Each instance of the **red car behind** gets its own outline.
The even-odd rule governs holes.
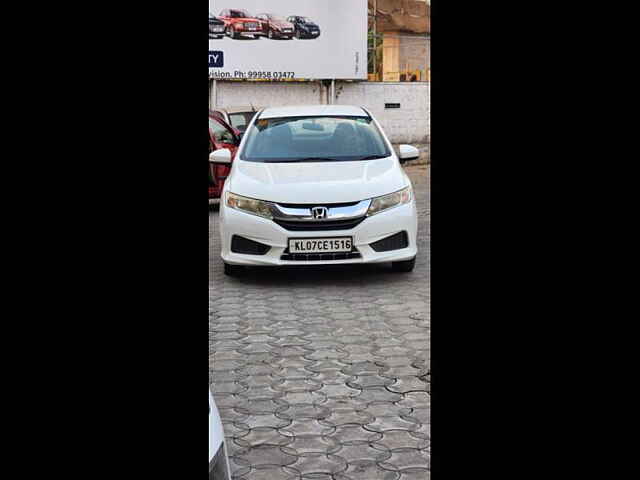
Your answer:
[[[235,157],[240,141],[240,132],[229,125],[217,115],[210,111],[209,114],[209,154],[215,150],[226,148],[230,150],[232,161]],[[215,164],[209,163],[209,199],[216,199],[220,197],[225,181],[230,171],[230,165]]]

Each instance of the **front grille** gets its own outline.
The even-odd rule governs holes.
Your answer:
[[[232,236],[231,248],[231,252],[242,254],[259,255],[264,255],[269,251],[271,247],[267,245],[257,242],[251,240],[237,235]]]
[[[383,252],[401,249],[408,247],[408,237],[407,232],[403,231],[373,243],[369,245],[374,251],[379,252]]]
[[[325,207],[329,209],[353,206],[358,205],[359,201],[354,202],[332,203],[324,203],[302,204],[282,203],[278,203],[278,205],[287,208],[298,208],[303,209],[305,208],[310,209],[314,207]]]
[[[365,216],[343,220],[311,221],[296,221],[276,219],[273,221],[285,229],[291,231],[317,231],[340,230],[346,230],[354,228],[362,222],[366,217]]]
[[[360,252],[354,247],[351,252],[333,253],[322,253],[302,254],[298,253],[294,254],[289,253],[289,247],[286,248],[281,256],[281,260],[296,261],[327,261],[344,260],[357,258],[361,258]]]

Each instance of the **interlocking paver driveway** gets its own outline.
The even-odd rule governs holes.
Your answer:
[[[419,212],[419,253],[414,273],[394,274],[387,265],[300,268],[289,270],[257,269],[240,278],[225,277],[219,256],[218,211],[212,207],[209,218],[209,360],[210,386],[223,421],[234,480],[314,479],[319,480],[402,480],[430,478],[430,266],[428,169],[423,166],[407,167],[414,186]]]

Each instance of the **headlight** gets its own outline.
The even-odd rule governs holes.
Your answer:
[[[373,215],[397,206],[409,203],[412,197],[411,185],[399,191],[380,197],[374,198],[371,202],[367,215]]]
[[[272,219],[271,208],[269,203],[263,201],[240,196],[227,191],[226,196],[226,205],[231,208],[270,219]]]

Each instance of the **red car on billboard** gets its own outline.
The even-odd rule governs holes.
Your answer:
[[[233,39],[237,39],[243,36],[251,35],[254,39],[259,39],[262,34],[262,27],[260,21],[245,10],[239,9],[224,9],[217,17],[225,22],[225,33]]]
[[[209,154],[215,150],[226,148],[230,150],[232,161],[235,157],[240,141],[240,132],[227,124],[222,118],[210,111],[209,114]],[[209,200],[220,198],[224,183],[230,171],[231,165],[209,163]]]
[[[291,39],[294,35],[295,29],[293,24],[272,14],[266,13],[256,15],[256,19],[260,20],[261,26],[262,34],[270,38]]]

